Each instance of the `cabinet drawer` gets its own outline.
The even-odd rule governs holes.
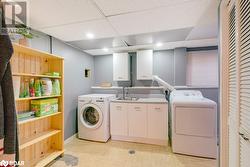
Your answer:
[[[149,111],[162,112],[167,112],[168,108],[167,109],[167,104],[148,104],[148,109]]]

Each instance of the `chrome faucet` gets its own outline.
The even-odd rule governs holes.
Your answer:
[[[126,87],[123,87],[122,95],[123,93],[122,98],[124,101],[126,99],[126,95],[125,91]]]
[[[125,100],[125,87],[123,87],[122,92],[122,99]]]

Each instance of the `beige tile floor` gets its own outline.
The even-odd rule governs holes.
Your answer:
[[[64,167],[73,166],[75,165],[66,164],[64,159],[72,159],[72,156],[77,158],[79,163],[75,166],[82,167],[216,167],[216,160],[195,157],[175,154],[172,153],[170,147],[166,147],[135,143],[112,141],[106,143],[102,143],[86,141],[84,140],[74,139],[70,143],[66,144],[65,149],[65,155],[63,159],[59,159],[52,164],[51,167]],[[128,151],[131,150],[135,150],[135,154],[129,154]]]

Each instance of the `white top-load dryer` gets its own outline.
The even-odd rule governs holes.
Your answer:
[[[213,101],[203,97],[201,92],[196,90],[175,90],[171,92],[170,99],[171,108],[170,112],[171,116],[171,120],[170,124],[172,133],[171,134],[172,148],[174,153],[177,153],[203,157],[216,158],[217,156],[217,119],[216,121],[217,113],[217,104]]]

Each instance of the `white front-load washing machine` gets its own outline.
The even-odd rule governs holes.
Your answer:
[[[89,94],[87,95],[83,95],[78,97],[78,137],[81,139],[92,140],[94,141],[107,142],[110,137],[110,130],[109,109],[110,101],[116,98],[116,96],[112,94]]]

